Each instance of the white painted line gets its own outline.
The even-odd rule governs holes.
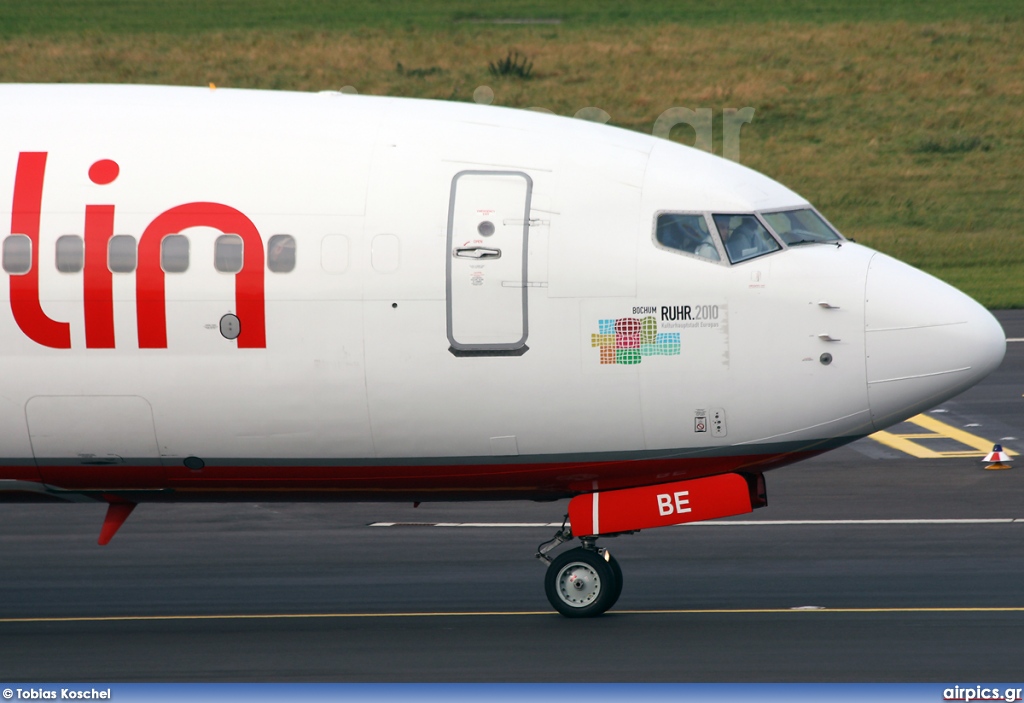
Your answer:
[[[726,520],[688,523],[677,525],[681,527],[692,526],[753,526],[770,525],[774,526],[785,525],[903,525],[930,524],[1002,524],[1020,522],[1024,522],[1024,519],[1004,518],[996,519],[875,519],[853,520],[804,520],[752,521]]]
[[[368,525],[370,527],[430,527],[453,528],[539,528],[560,527],[562,522],[540,523],[490,523],[478,522],[456,523],[445,523],[375,522]]]
[[[820,525],[936,525],[1024,523],[1024,518],[993,518],[991,519],[893,519],[831,520],[722,520],[686,523],[675,526],[679,527],[702,526],[706,527],[725,526],[789,526]],[[450,528],[561,528],[562,522],[539,523],[485,522],[447,523],[399,522],[375,522],[368,525],[370,527],[427,527]]]

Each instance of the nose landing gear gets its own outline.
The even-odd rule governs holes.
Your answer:
[[[602,491],[575,495],[569,502],[566,519],[554,537],[539,546],[536,556],[549,565],[545,580],[545,592],[552,606],[566,617],[589,617],[602,614],[614,605],[620,595],[623,581],[620,566],[607,550],[596,547],[597,536],[608,538],[648,529],[743,514],[767,505],[763,474],[724,473],[681,481]],[[574,530],[582,544],[552,560],[546,555],[561,544],[573,539]]]
[[[622,571],[617,561],[607,549],[597,547],[595,537],[581,537],[582,546],[564,552],[552,561],[545,555],[554,547],[572,538],[571,531],[564,526],[554,538],[540,547],[536,556],[549,564],[545,577],[545,591],[550,604],[562,615],[570,618],[593,617],[605,612],[615,604],[621,593],[623,582]]]

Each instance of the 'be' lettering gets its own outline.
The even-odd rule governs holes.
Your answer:
[[[660,515],[665,516],[673,514],[683,514],[691,512],[691,508],[687,507],[689,503],[688,497],[689,491],[680,491],[672,494],[657,494],[658,507]]]

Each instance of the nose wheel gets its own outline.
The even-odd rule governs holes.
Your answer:
[[[549,602],[558,612],[567,617],[592,617],[602,614],[614,605],[621,593],[622,585],[622,573],[618,563],[606,549],[596,548],[591,542],[590,546],[579,547],[565,552],[554,559],[548,568],[545,577],[545,589]]]

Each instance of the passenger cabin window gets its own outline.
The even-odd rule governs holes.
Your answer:
[[[161,241],[161,267],[165,273],[181,273],[187,271],[189,264],[189,240],[183,235],[168,235]]]
[[[7,273],[17,275],[28,273],[31,267],[32,254],[31,249],[31,240],[27,235],[19,234],[13,234],[4,239],[2,251],[2,266]]]
[[[129,273],[134,272],[137,266],[137,249],[135,237],[129,235],[115,235],[110,239],[108,247],[108,269],[114,273]]]
[[[218,236],[215,242],[215,269],[220,272],[231,273],[237,273],[242,270],[243,260],[243,242],[240,236],[233,234]]]
[[[754,215],[742,215],[714,214],[713,219],[725,246],[726,251],[731,262],[736,263],[748,260],[771,252],[780,250],[781,246]]]
[[[55,260],[57,270],[63,273],[77,273],[82,271],[84,263],[84,245],[82,237],[75,235],[65,235],[57,238]]]
[[[271,236],[268,243],[267,258],[267,266],[270,271],[276,273],[289,273],[295,268],[296,260],[296,243],[293,236],[284,234]]]
[[[842,240],[841,236],[834,230],[812,209],[805,208],[779,212],[763,213],[764,218],[768,224],[782,239],[789,246],[809,243],[833,242]]]
[[[665,247],[681,251],[718,262],[721,258],[708,227],[706,219],[701,215],[675,214],[670,213],[658,215],[656,230],[656,239],[658,243]]]

